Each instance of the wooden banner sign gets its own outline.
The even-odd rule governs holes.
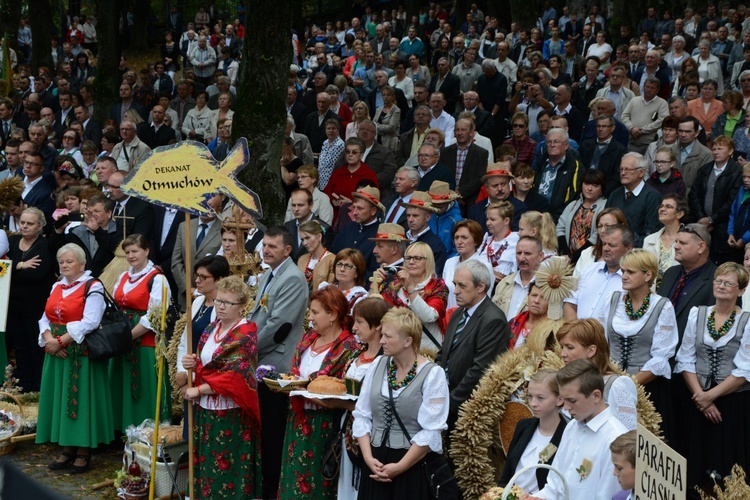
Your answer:
[[[224,194],[257,218],[262,218],[262,211],[259,197],[237,180],[236,174],[247,165],[249,154],[246,138],[240,138],[225,160],[220,163],[214,159],[207,147],[203,144],[195,141],[183,141],[176,144],[157,148],[148,153],[126,177],[121,187],[124,193],[162,206],[188,212],[193,215],[210,215],[205,201],[219,193]]]
[[[685,500],[687,487],[686,459],[677,453],[659,438],[638,423],[637,433],[636,460],[635,500]]]

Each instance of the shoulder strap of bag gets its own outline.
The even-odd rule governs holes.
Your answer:
[[[407,438],[408,441],[411,442],[411,437],[409,433],[406,429],[402,421],[399,416],[395,406],[395,402],[393,396],[393,392],[390,384],[388,384],[389,396],[389,403],[391,407],[393,413],[403,433]],[[389,357],[387,362],[390,362],[392,359],[392,357]],[[432,369],[432,366],[426,369]]]
[[[116,303],[113,298],[106,289],[103,285],[100,280],[94,278],[87,281],[84,290],[84,299],[91,295],[95,294],[99,294],[103,296],[107,308],[112,307],[119,309],[119,307]],[[93,291],[89,290],[94,282],[99,282],[103,287],[102,291],[95,290]]]
[[[431,342],[439,348],[442,346],[442,342],[438,342],[436,338],[432,335],[425,325],[423,323],[422,328],[422,330],[425,335],[429,338]]]

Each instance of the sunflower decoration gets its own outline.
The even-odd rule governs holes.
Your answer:
[[[537,272],[535,278],[535,285],[540,288],[549,304],[547,316],[551,320],[559,320],[563,318],[563,303],[564,299],[568,298],[577,287],[577,279],[572,276],[573,272],[573,268],[569,264],[568,258],[563,257],[553,257],[542,263]]]
[[[5,276],[6,274],[10,268],[10,264],[7,262],[0,261],[0,278]]]

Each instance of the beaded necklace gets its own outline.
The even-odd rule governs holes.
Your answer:
[[[307,282],[312,281],[314,271],[314,267],[310,265],[313,259],[313,255],[310,253],[305,267],[304,275]],[[316,259],[316,264],[324,258],[328,252],[324,247],[323,251],[319,259]]]
[[[244,318],[241,318],[231,325],[228,329],[224,331],[222,336],[222,328],[223,324],[220,320],[217,325],[213,336],[214,340],[217,344],[221,342],[226,335],[236,327]]]
[[[627,316],[631,320],[636,320],[644,316],[649,308],[650,304],[650,294],[647,295],[642,304],[640,308],[636,311],[633,310],[633,303],[629,293],[625,295],[625,308]]]
[[[723,336],[728,333],[733,326],[735,320],[736,314],[736,309],[734,309],[730,315],[721,327],[716,331],[715,310],[712,310],[708,317],[707,328],[710,337],[715,341],[719,340]]]
[[[310,356],[312,357],[316,357],[322,353],[325,352],[330,349],[330,348],[334,343],[336,340],[335,338],[334,340],[316,348],[315,344],[311,345],[310,350]]]
[[[404,379],[399,382],[397,380],[397,370],[395,362],[391,362],[388,367],[387,377],[389,386],[394,390],[397,390],[401,388],[405,387],[415,378],[418,361],[419,360],[415,359],[414,363]]]

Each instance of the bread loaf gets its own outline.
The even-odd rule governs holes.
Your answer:
[[[341,395],[346,394],[346,387],[344,381],[335,377],[325,376],[318,376],[307,385],[307,391],[311,393],[329,395]]]

